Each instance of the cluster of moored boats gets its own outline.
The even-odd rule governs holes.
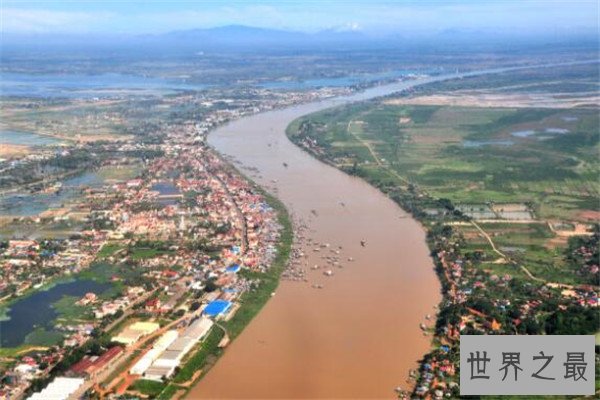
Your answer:
[[[350,262],[354,261],[354,257],[343,257],[343,246],[333,246],[329,243],[315,241],[305,234],[308,229],[307,225],[303,223],[297,223],[295,228],[295,242],[293,246],[291,256],[286,269],[282,275],[282,279],[291,281],[304,282],[309,282],[308,271],[322,271],[322,275],[326,277],[333,277],[335,274],[335,269],[344,269],[343,261]],[[317,289],[324,289],[324,284],[317,282],[311,284],[311,287]],[[321,260],[309,267],[309,259],[313,260],[317,257]]]

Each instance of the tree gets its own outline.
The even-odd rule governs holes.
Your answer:
[[[214,291],[218,289],[218,287],[214,281],[212,280],[208,280],[205,285],[204,291],[209,293]]]
[[[438,198],[438,203],[443,207],[450,211],[453,211],[455,208],[450,199],[444,198],[440,198],[439,200]]]

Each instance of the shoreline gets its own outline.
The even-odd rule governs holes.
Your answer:
[[[449,276],[449,264],[455,261],[466,268],[471,266],[471,258],[460,259],[462,247],[462,243],[450,243],[451,233],[444,232],[444,228],[461,223],[472,225],[485,235],[493,250],[509,264],[519,266],[514,260],[497,250],[489,236],[469,217],[459,212],[455,213],[452,205],[444,204],[444,199],[433,196],[416,184],[408,181],[391,168],[381,165],[375,170],[382,175],[376,176],[355,166],[351,168],[340,153],[331,152],[330,141],[342,139],[331,139],[323,144],[318,141],[318,134],[323,132],[302,129],[301,121],[311,121],[311,115],[323,112],[323,110],[296,118],[286,129],[286,137],[303,151],[319,161],[332,166],[349,176],[359,178],[392,200],[427,231],[427,243],[437,276],[442,288],[442,299],[434,315],[425,317],[434,323],[420,328],[431,336],[431,345],[428,351],[423,354],[417,370],[410,371],[414,381],[411,389],[397,395],[402,398],[421,398],[432,394],[434,389],[449,396],[458,396],[458,388],[456,380],[459,374],[456,364],[458,331],[443,332],[452,309],[456,302],[457,285],[454,277]],[[514,332],[500,331],[505,321],[498,319],[502,324],[487,316],[476,308],[466,308],[470,314],[491,320],[490,325],[483,324],[488,333],[494,331],[503,334],[518,334],[516,328]],[[428,214],[426,210],[434,205],[443,211],[438,214]],[[530,280],[547,284],[547,282],[537,278],[525,270]],[[312,120],[315,124],[325,124],[317,117]],[[434,373],[440,365],[445,373]],[[370,104],[365,101],[353,103],[353,105]],[[481,277],[484,286],[486,281]],[[455,251],[457,256],[453,258]]]
[[[231,163],[227,162],[230,167],[246,180],[251,183],[257,192],[264,196],[266,203],[276,211],[278,221],[281,226],[281,235],[277,247],[277,253],[276,257],[266,273],[243,271],[239,273],[261,279],[261,284],[256,291],[243,293],[241,305],[232,319],[221,323],[225,328],[232,344],[235,340],[258,314],[267,303],[281,282],[281,275],[284,271],[290,258],[294,235],[293,222],[287,209],[281,201],[267,192],[246,175],[242,173]],[[212,331],[209,336],[190,357],[180,370],[165,387],[157,397],[158,400],[170,400],[174,394],[182,390],[185,392],[177,398],[185,397],[198,384],[225,353],[227,349],[222,349],[217,346],[223,335],[223,330]],[[187,368],[194,367],[193,375],[181,382],[182,378],[181,374]],[[216,337],[220,340],[209,340],[214,336],[214,332],[218,332]]]
[[[358,175],[353,175],[340,168],[325,155],[317,153],[306,148],[299,143],[294,138],[293,131],[295,123],[310,115],[310,114],[298,118],[291,122],[286,130],[285,134],[288,140],[301,150],[317,160],[336,169],[350,177],[359,179],[392,200],[401,210],[417,222],[426,233],[426,244],[431,253],[429,256],[433,263],[435,273],[440,285],[440,292],[442,297],[435,309],[435,313],[430,320],[435,322],[442,308],[442,304],[448,300],[447,295],[446,282],[440,260],[434,255],[436,244],[436,240],[432,230],[428,226],[425,219],[418,212],[418,204],[416,211],[413,205],[404,204],[389,196],[389,194],[379,188],[366,178]],[[429,351],[423,354],[423,359],[418,361],[418,371],[422,369],[425,357],[434,349],[434,343],[440,339],[434,333],[431,337],[431,342],[429,347]],[[417,380],[414,379],[413,370],[409,370],[409,377],[410,383],[408,383],[409,390],[402,392],[408,395],[413,395],[417,385]],[[435,327],[435,323],[428,327],[422,331],[431,333]],[[398,392],[398,398],[410,398],[408,397],[402,397]],[[432,200],[427,194],[426,200]]]
[[[269,194],[246,174],[240,172],[236,166],[231,161],[224,161],[243,179],[252,183],[255,190],[263,195],[266,202],[277,211],[277,219],[282,227],[281,236],[276,245],[278,250],[277,255],[268,271],[255,277],[261,279],[261,289],[256,294],[252,292],[243,293],[242,302],[242,307],[238,310],[239,318],[233,317],[230,329],[233,338],[237,337],[259,313],[267,303],[271,295],[281,282],[281,275],[289,258],[292,247],[294,234],[293,223],[286,207],[281,200],[274,196]],[[446,300],[447,288],[447,281],[444,281],[443,272],[440,265],[440,260],[433,255],[436,242],[431,229],[428,229],[424,222],[428,218],[420,218],[418,214],[419,210],[419,200],[413,198],[413,202],[408,206],[400,200],[393,198],[391,199],[404,211],[411,214],[413,219],[427,232],[426,244],[432,253],[430,256],[433,261],[437,276],[442,286],[443,296],[442,301]],[[225,352],[208,344],[195,352],[184,366],[189,368],[188,363],[195,363],[199,357],[204,368],[200,370],[185,382],[188,391],[196,385],[216,362],[215,357],[219,357]],[[379,188],[363,176],[362,178],[367,184],[390,198],[390,194]],[[179,387],[180,391],[183,385],[175,380],[165,387],[165,392],[168,388]],[[311,153],[291,140],[287,128],[284,133],[295,145],[305,152]],[[312,154],[315,158],[331,166],[335,166],[331,162],[327,162],[326,158],[322,159],[316,154]],[[349,176],[354,176],[343,169],[335,167],[340,171]],[[211,146],[212,151],[219,156],[223,155]],[[402,189],[402,196],[410,191]],[[414,86],[428,82],[418,82]],[[435,201],[432,197],[425,200]],[[433,343],[429,346],[431,352]],[[255,296],[245,296],[251,294]],[[276,190],[275,194],[279,197]]]
[[[312,113],[315,109],[319,110],[333,108],[337,105],[348,102],[353,102],[373,97],[379,97],[387,94],[391,91],[395,92],[417,84],[430,82],[427,80],[406,80],[389,85],[385,85],[367,90],[353,95],[307,103],[281,110],[275,110],[259,115],[249,116],[250,120],[243,124],[239,120],[231,122],[220,127],[216,135],[212,132],[213,138],[216,137],[219,142],[226,141],[226,146],[231,148],[225,148],[213,141],[210,146],[215,149],[219,148],[218,153],[225,157],[230,163],[243,170],[245,174],[256,178],[260,185],[270,192],[275,194],[281,201],[285,203],[287,208],[292,210],[295,215],[300,211],[299,208],[312,207],[305,203],[299,204],[291,200],[285,192],[289,190],[297,190],[298,186],[290,182],[285,181],[282,186],[277,182],[284,182],[283,173],[287,174],[291,173],[297,176],[295,168],[299,168],[304,172],[305,167],[299,167],[306,162],[306,158],[312,158],[288,140],[287,137],[282,137],[288,125],[298,117]],[[289,351],[295,351],[297,341],[292,340],[294,335],[288,337],[287,335],[281,336],[277,340],[274,334],[266,334],[265,329],[272,331],[279,328],[275,326],[280,318],[276,318],[275,314],[287,313],[285,310],[291,307],[294,312],[298,313],[299,320],[306,319],[308,310],[305,307],[306,303],[318,303],[322,295],[329,299],[326,313],[322,313],[318,316],[310,317],[317,324],[321,323],[324,318],[332,312],[339,315],[338,311],[334,311],[336,303],[342,301],[351,307],[358,307],[363,315],[368,320],[372,319],[373,323],[377,325],[384,323],[378,314],[373,314],[369,312],[365,313],[367,305],[372,301],[366,303],[360,300],[360,296],[352,298],[348,298],[356,289],[356,280],[359,269],[353,268],[348,268],[349,276],[339,271],[340,278],[337,278],[331,283],[332,287],[339,286],[332,291],[315,292],[315,296],[310,296],[311,301],[306,296],[305,290],[313,290],[315,285],[306,285],[300,284],[292,286],[285,285],[286,291],[280,295],[269,309],[266,317],[262,317],[260,325],[253,325],[254,327],[248,335],[243,337],[242,344],[238,344],[235,353],[231,353],[227,360],[223,360],[204,382],[208,382],[200,389],[197,385],[197,389],[194,393],[196,396],[209,398],[222,397],[237,397],[242,396],[242,393],[252,393],[253,396],[262,397],[272,396],[276,393],[280,393],[278,397],[287,396],[288,388],[292,388],[293,382],[294,371],[300,364],[287,362],[283,354],[275,360],[272,360],[273,363],[284,363],[281,367],[274,370],[263,362],[258,362],[257,367],[266,369],[261,375],[265,373],[272,373],[280,376],[279,387],[275,388],[271,386],[260,385],[260,381],[254,380],[256,387],[250,388],[247,384],[248,382],[237,385],[222,392],[223,388],[222,389],[218,383],[222,374],[229,375],[231,368],[239,368],[240,364],[250,366],[248,362],[255,357],[263,357],[257,353],[265,352],[259,349],[249,350],[248,343],[257,340],[261,343],[271,343],[281,349],[291,345],[294,348]],[[408,371],[419,367],[419,360],[425,352],[429,351],[431,347],[429,342],[418,329],[416,319],[420,318],[435,309],[438,303],[440,289],[439,280],[435,275],[430,273],[430,268],[434,267],[429,256],[430,252],[426,245],[425,232],[419,223],[412,218],[411,221],[398,224],[394,224],[394,232],[399,235],[410,234],[416,229],[423,240],[418,239],[418,253],[424,256],[419,255],[418,259],[407,255],[410,254],[408,248],[403,251],[397,247],[387,256],[403,259],[406,265],[411,265],[428,266],[425,268],[418,268],[418,272],[411,272],[411,268],[395,268],[391,270],[386,266],[389,264],[382,256],[377,256],[374,260],[370,257],[361,261],[359,257],[359,266],[369,264],[378,270],[378,276],[384,276],[384,274],[392,273],[395,290],[380,292],[376,295],[368,295],[373,301],[377,298],[381,298],[380,294],[386,299],[397,299],[400,293],[406,293],[400,296],[406,297],[409,296],[418,296],[423,294],[423,292],[412,292],[416,289],[410,285],[405,288],[407,281],[403,278],[417,274],[419,281],[431,288],[433,301],[429,302],[422,302],[416,311],[411,308],[402,308],[399,313],[395,315],[392,322],[395,327],[390,330],[388,335],[393,333],[394,338],[399,334],[408,335],[419,347],[423,352],[419,350],[411,352],[410,356],[406,357],[402,362],[404,364],[402,368],[404,372],[398,373],[388,374],[384,385],[378,384],[376,389],[373,381],[367,386],[362,385],[361,393],[356,392],[352,385],[345,388],[344,392],[348,396],[356,395],[363,396],[372,397],[374,393],[378,393],[377,397],[384,396],[393,395],[395,387],[410,375]],[[318,228],[312,224],[322,225],[322,222],[316,222],[317,215],[311,211],[304,210],[301,214],[301,219],[312,220],[310,230],[317,229],[317,236],[310,236],[320,243],[332,242],[334,247],[337,245],[343,245],[344,252],[351,251],[348,256],[360,256],[366,250],[361,250],[359,237],[352,238],[358,233],[350,233],[348,227],[342,228],[354,219],[348,218],[336,219],[334,223],[334,227],[341,223],[340,229],[351,234],[336,238],[337,233],[331,236],[332,233],[324,226]],[[341,191],[337,191],[323,198],[320,197],[312,198],[311,203],[315,201],[320,202],[324,201],[328,202],[333,201],[332,206],[340,207],[339,201],[332,198],[340,196],[344,197],[351,196],[347,191],[360,190],[359,203],[361,207],[372,201],[372,186],[364,182],[360,182],[350,179],[340,187]],[[311,349],[320,353],[319,349],[332,340],[336,341],[332,345],[331,349],[335,352],[340,345],[340,341],[333,339],[343,332],[338,332],[346,323],[329,325],[328,329],[316,331],[309,328],[311,322],[305,321],[308,324],[298,328],[302,330],[311,332],[318,337]],[[383,207],[376,217],[383,221],[390,222],[396,218],[391,218],[390,213],[399,217],[404,218],[399,214],[403,214],[396,204],[387,206],[383,206],[390,200],[387,196],[378,196],[382,193],[378,193],[379,195],[375,197],[376,201]],[[253,142],[252,148],[257,151],[247,149],[242,154],[242,159],[239,158],[235,150],[242,143],[237,143],[243,137],[244,140],[251,140],[249,135],[259,135],[263,136],[257,142]],[[316,386],[320,381],[323,386],[323,395],[327,397],[335,396],[339,396],[339,393],[334,395],[332,391],[335,385],[325,382],[327,375],[321,373],[314,377]],[[383,368],[386,363],[393,363],[394,369],[398,369],[397,358],[392,357],[388,347],[386,351],[382,346],[378,346],[375,352],[383,352],[382,357],[386,359],[385,363],[379,363],[379,368]],[[378,247],[385,246],[385,241],[380,243],[378,239],[373,239],[378,236],[372,236],[371,245],[365,254],[385,254],[376,250]],[[369,235],[379,235],[380,229],[380,225],[370,222],[365,227],[365,232],[361,229],[363,236],[366,232]],[[270,148],[275,148],[281,146],[293,152],[282,158],[284,153],[279,153],[277,157],[271,157],[263,152],[271,153]],[[314,262],[321,263],[316,259],[321,257],[320,253],[316,253],[303,246],[307,255],[307,260],[314,259],[310,264]],[[356,329],[352,335],[353,339],[361,342],[366,339],[362,336],[367,332],[362,329]],[[339,170],[335,169],[323,176],[327,181],[339,179]],[[305,166],[312,174],[314,169],[321,170],[327,163],[320,162],[307,165]],[[318,362],[322,362],[324,366],[328,365],[327,357],[327,353],[322,353],[312,358]],[[317,281],[313,283],[320,283],[319,281],[326,278],[322,278],[323,273],[319,272],[312,272],[308,279]],[[393,353],[401,354],[398,341],[395,341]],[[250,128],[248,135],[241,135],[240,132],[247,128],[248,123],[255,128]],[[362,294],[367,294],[374,291],[376,286],[363,288],[367,290]],[[359,211],[352,206],[344,211],[354,213]],[[265,117],[268,121],[264,126],[257,122],[261,120]],[[266,157],[264,162],[260,160],[260,164],[254,164],[258,159],[263,160],[262,156]],[[282,374],[283,369],[290,369],[289,374]],[[342,313],[342,319],[347,320],[346,314]],[[411,323],[406,324],[406,316],[410,319]],[[286,325],[286,329],[295,329],[290,325]],[[304,396],[302,391],[299,395],[297,391],[295,396]],[[289,113],[298,114],[291,117],[288,117]],[[288,318],[292,318],[293,312],[288,314]],[[354,257],[349,257],[349,261],[354,261]],[[322,182],[316,185],[320,187],[324,181],[320,180]],[[364,192],[362,188],[369,188]],[[338,279],[342,287],[337,284]],[[310,395],[306,393],[306,396],[314,396],[314,394]],[[389,277],[385,280],[390,283]],[[327,237],[321,237],[326,233]],[[342,289],[345,285],[348,289]],[[249,155],[244,159],[246,153]],[[315,190],[322,190],[315,187]],[[258,167],[263,165],[263,169]],[[353,304],[357,302],[363,304]],[[249,358],[251,353],[253,358]],[[356,379],[356,383],[361,382]],[[256,393],[252,392],[256,388]],[[352,285],[353,289],[348,288]],[[296,306],[301,307],[297,310]],[[297,189],[291,189],[292,186]],[[346,258],[346,255],[340,258]],[[337,362],[346,362],[338,360]],[[312,390],[307,387],[308,391]],[[332,358],[330,362],[334,362]],[[248,377],[245,381],[251,378]],[[323,285],[316,285],[318,287]],[[415,324],[411,322],[414,320]],[[281,393],[277,392],[278,389]]]

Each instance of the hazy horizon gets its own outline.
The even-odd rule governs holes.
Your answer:
[[[151,1],[109,2],[91,1],[24,1],[4,0],[1,12],[2,35],[70,35],[81,34],[98,36],[160,34],[175,31],[212,28],[233,25],[242,25],[262,28],[311,33],[322,31],[347,32],[359,32],[367,37],[375,38],[388,35],[425,36],[449,32],[478,32],[501,35],[512,34],[541,36],[588,35],[598,34],[598,2],[586,0],[570,1],[507,0],[499,1],[472,1],[466,0],[417,2],[413,1],[367,1],[363,0],[319,1],[212,1],[204,2],[193,0],[173,2]]]

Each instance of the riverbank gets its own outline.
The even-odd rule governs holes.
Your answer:
[[[422,327],[425,334],[434,334],[431,349],[424,356],[418,371],[411,372],[417,383],[408,396],[458,396],[458,347],[460,334],[594,334],[599,316],[594,312],[597,296],[588,284],[585,266],[568,260],[577,257],[572,249],[593,247],[598,233],[584,232],[583,240],[558,247],[554,241],[551,248],[542,247],[552,237],[541,232],[545,226],[532,219],[553,211],[547,208],[530,214],[531,205],[516,208],[518,204],[487,203],[490,195],[500,196],[506,202],[518,202],[514,196],[525,196],[540,186],[539,176],[556,180],[548,185],[557,189],[562,181],[546,171],[557,173],[556,158],[574,153],[585,159],[586,153],[560,136],[555,139],[561,146],[562,155],[552,146],[553,159],[547,158],[523,169],[528,173],[517,174],[519,163],[529,164],[531,155],[547,150],[553,141],[515,140],[513,153],[508,148],[501,151],[501,157],[514,156],[511,189],[524,178],[535,180],[518,193],[506,193],[501,181],[495,180],[496,188],[478,192],[468,178],[474,175],[490,177],[503,167],[490,166],[496,156],[493,150],[462,150],[456,145],[444,153],[443,148],[461,140],[457,133],[465,130],[464,126],[493,135],[519,132],[512,124],[526,123],[541,131],[548,129],[544,124],[556,124],[567,118],[555,110],[548,116],[538,110],[530,111],[460,109],[461,118],[447,118],[451,110],[440,107],[415,107],[393,108],[375,102],[306,116],[292,122],[286,131],[289,139],[312,156],[350,175],[359,177],[390,198],[422,224],[427,231],[427,242],[444,295],[434,327],[428,323],[433,316],[425,316]],[[527,224],[505,219],[517,210],[528,218]],[[440,129],[431,128],[429,123],[437,113],[445,117]],[[469,168],[468,160],[459,157],[468,151],[476,161],[478,169]],[[520,160],[519,146],[538,147],[526,153],[528,158]],[[550,255],[560,262],[559,267],[550,268],[547,257],[540,259],[540,255]],[[452,202],[457,198],[482,205],[468,207]],[[575,219],[588,203],[579,201],[581,209],[568,210]],[[578,110],[577,119],[583,121],[591,116]],[[479,213],[494,220],[479,224]],[[489,117],[494,112],[500,115],[502,124]],[[453,129],[452,123],[461,123],[461,129]],[[576,200],[586,196],[570,193]],[[438,153],[432,150],[433,146],[443,147]],[[577,135],[583,136],[587,131],[579,129]],[[519,254],[515,254],[514,248],[523,248]],[[485,122],[487,130],[477,128]],[[575,110],[563,111],[570,116]],[[489,235],[481,226],[493,232]],[[459,177],[466,182],[455,182]],[[532,174],[537,168],[541,174]],[[482,113],[489,119],[479,117]]]
[[[427,208],[433,208],[441,205],[438,201],[417,190],[402,190],[391,193],[381,186],[380,176],[366,175],[357,175],[374,188],[388,196],[404,211],[410,214],[423,228],[428,233],[426,242],[429,249],[435,266],[435,270],[442,287],[443,298],[438,309],[443,308],[443,303],[449,300],[447,296],[448,284],[440,261],[434,256],[436,248],[444,238],[440,231],[432,228],[437,224],[460,219],[450,215],[442,219],[433,219],[423,211]],[[286,136],[293,143],[316,159],[352,176],[351,170],[339,167],[328,153],[321,148],[308,146],[303,140],[304,136],[300,135],[301,123],[309,116],[304,116],[293,121],[286,129]],[[410,394],[414,393],[415,387],[416,370],[411,370],[404,386],[399,386],[397,393],[400,398],[409,398]],[[421,326],[425,335],[432,334],[434,330],[429,321],[437,318],[437,314],[433,317],[429,316],[423,316],[424,322]],[[440,339],[433,336],[430,350],[441,345]],[[406,182],[402,181],[403,188],[407,189]],[[389,178],[398,179],[398,177],[390,174]],[[423,368],[421,363],[419,369]]]
[[[365,183],[314,160],[285,138],[285,128],[297,117],[345,102],[383,95],[412,86],[420,81],[406,81],[386,86],[376,87],[349,97],[337,98],[254,115],[222,126],[208,136],[209,143],[234,163],[240,170],[282,201],[303,230],[294,246],[295,256],[289,278],[284,281],[273,298],[194,390],[189,398],[385,398],[394,395],[394,388],[403,381],[430,344],[418,327],[422,315],[432,312],[439,295],[439,287],[425,243],[425,233],[416,221],[405,217],[395,204]],[[385,327],[374,336],[373,327]],[[397,237],[407,238],[399,243]]]
[[[163,400],[171,399],[176,392],[181,391],[179,398],[194,388],[202,379],[225,351],[219,345],[224,336],[225,330],[231,342],[237,337],[266,304],[275,292],[280,282],[280,277],[289,260],[293,239],[293,229],[291,219],[284,205],[275,197],[267,193],[259,187],[254,188],[263,196],[268,204],[277,212],[278,222],[282,228],[277,250],[277,254],[272,264],[265,273],[253,272],[246,270],[240,271],[240,275],[247,279],[260,280],[260,284],[254,289],[243,294],[240,300],[241,305],[231,319],[220,323],[224,329],[213,328],[213,330],[192,356],[185,363],[167,386],[162,390],[156,399]]]

